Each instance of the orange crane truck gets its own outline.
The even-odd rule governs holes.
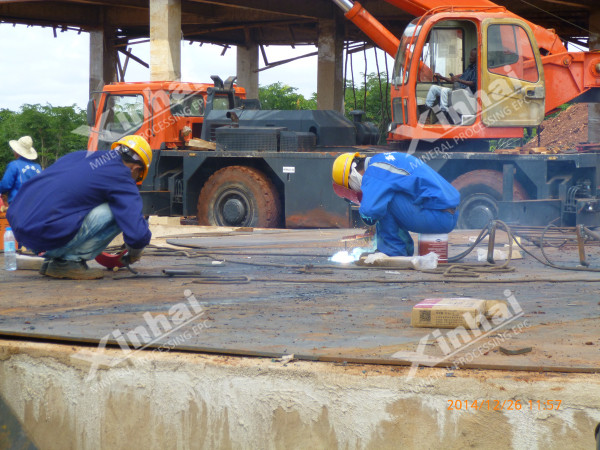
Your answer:
[[[212,76],[213,84],[175,82],[115,83],[106,86],[89,100],[87,112],[90,135],[88,146],[89,151],[110,149],[111,143],[128,134],[138,134],[146,138],[154,152],[149,174],[140,188],[146,214],[173,216],[196,216],[200,224],[240,227],[348,227],[352,218],[346,202],[336,196],[331,187],[331,167],[337,153],[362,148],[356,146],[375,144],[379,133],[375,124],[361,122],[361,113],[356,113],[352,121],[335,111],[260,111],[258,100],[246,99],[245,90],[234,84],[235,78],[230,76],[224,83],[218,76]]]
[[[331,165],[337,154],[356,150],[364,153],[397,150],[413,152],[452,183],[461,193],[459,228],[482,228],[493,218],[529,225],[544,225],[559,217],[559,225],[600,225],[600,153],[592,151],[557,154],[502,154],[489,151],[489,140],[522,139],[524,128],[538,127],[547,112],[568,101],[597,101],[600,83],[600,54],[591,52],[568,53],[555,33],[519,18],[502,7],[485,0],[457,0],[453,6],[444,6],[440,0],[385,0],[420,17],[410,23],[399,40],[357,3],[346,0],[331,0],[380,47],[395,57],[391,87],[392,121],[385,146],[376,146],[377,132],[375,125],[362,122],[358,111],[351,121],[335,111],[260,111],[258,102],[245,99],[245,92],[230,78],[224,83],[216,76],[213,85],[194,85],[186,83],[118,83],[105,87],[98,102],[90,102],[88,120],[91,128],[90,149],[104,148],[123,134],[144,134],[155,151],[153,164],[141,190],[148,214],[196,216],[201,224],[236,226],[342,227],[360,223],[354,210],[332,192]],[[477,74],[475,94],[441,81],[466,71],[468,58],[474,48]],[[427,106],[428,92],[434,86],[447,89],[449,111],[442,111],[439,105]]]
[[[493,218],[533,225],[543,225],[558,217],[564,226],[579,223],[600,226],[598,194],[600,188],[599,153],[573,153],[566,154],[497,154],[489,151],[489,140],[508,142],[523,139],[523,129],[538,127],[546,115],[568,101],[600,102],[600,52],[568,52],[555,32],[536,25],[487,0],[454,0],[450,6],[445,0],[385,0],[390,4],[417,16],[406,28],[399,40],[357,3],[350,0],[332,0],[344,14],[381,48],[395,58],[391,84],[391,103],[392,121],[388,135],[388,143],[391,148],[414,152],[452,183],[461,193],[459,227],[480,228]],[[469,55],[474,50],[476,73],[475,89],[460,88],[446,81],[468,69]],[[448,109],[445,113],[439,104],[428,105],[428,93],[436,86],[446,89]],[[598,145],[579,148],[583,150],[600,150]]]

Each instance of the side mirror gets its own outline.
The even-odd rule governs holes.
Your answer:
[[[96,107],[95,102],[93,98],[90,98],[87,105],[87,114],[86,114],[88,126],[92,127],[95,125],[96,117]]]

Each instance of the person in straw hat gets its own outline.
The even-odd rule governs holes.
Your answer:
[[[0,194],[8,193],[8,204],[12,203],[18,192],[23,184],[30,179],[41,172],[41,166],[34,162],[37,158],[37,153],[33,146],[33,142],[31,136],[24,136],[17,140],[10,140],[9,144],[13,151],[15,159],[8,164],[2,180],[0,182]]]

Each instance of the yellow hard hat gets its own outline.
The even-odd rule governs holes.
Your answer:
[[[142,137],[138,135],[128,135],[115,142],[111,145],[111,149],[115,149],[119,145],[127,147],[134,152],[138,156],[144,167],[137,181],[139,183],[143,182],[148,173],[148,171],[152,161],[152,151],[147,141]]]
[[[351,170],[352,163],[355,157],[363,157],[359,152],[355,153],[345,153],[337,157],[333,164],[332,172],[332,176],[334,183],[344,187],[349,188],[349,177]]]

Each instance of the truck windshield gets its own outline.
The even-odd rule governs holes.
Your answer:
[[[434,82],[433,76],[436,72],[448,78],[452,74],[459,74],[463,73],[463,57],[464,53],[463,44],[463,30],[458,28],[434,28],[431,31],[421,53],[420,61],[418,82]]]
[[[408,80],[408,74],[413,53],[418,36],[422,28],[422,25],[418,25],[420,18],[416,18],[407,26],[402,36],[402,37],[395,60],[393,72],[392,84],[397,85],[405,84]]]
[[[128,134],[132,134],[140,128],[144,119],[144,103],[142,95],[110,95],[106,101],[104,111],[104,125],[103,129],[109,132],[123,135]]]
[[[105,101],[98,133],[98,139],[97,150],[104,150],[110,149],[111,144],[124,136],[131,134],[135,134],[142,126],[144,122],[144,99],[142,95],[132,94],[124,95],[108,94]]]
[[[213,100],[213,110],[226,110],[230,109],[230,104],[228,96],[215,96]]]

